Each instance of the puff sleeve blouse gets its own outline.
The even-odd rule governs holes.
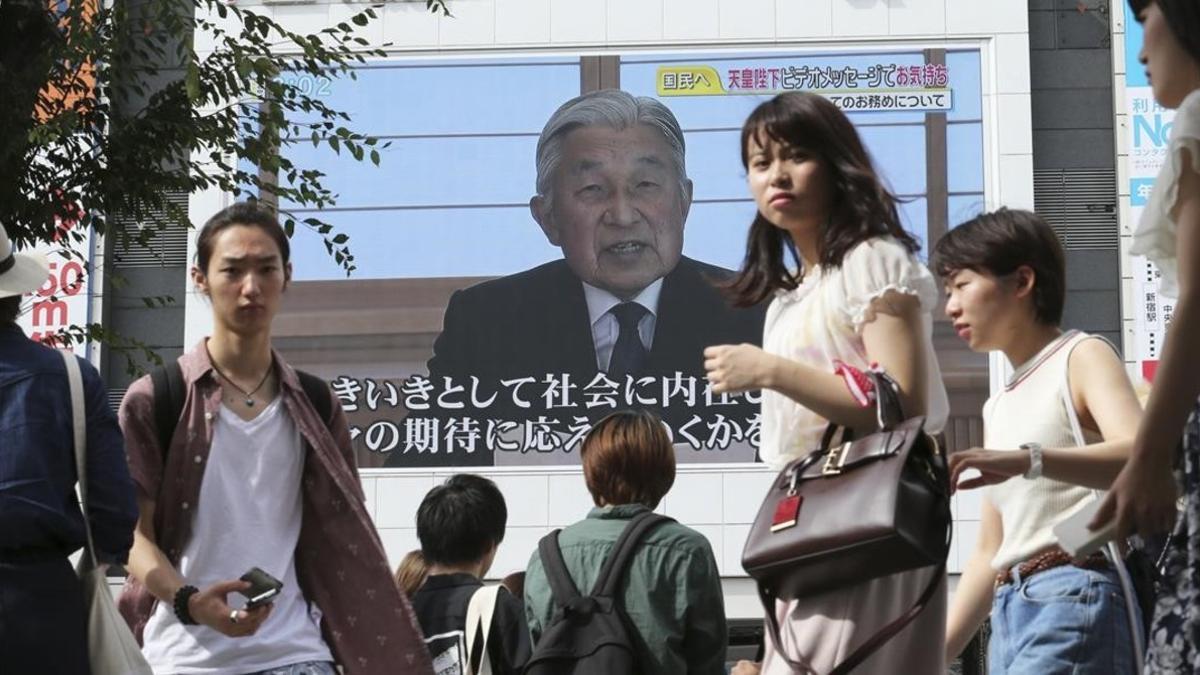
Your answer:
[[[878,237],[859,244],[846,255],[840,268],[826,270],[814,266],[798,288],[779,292],[769,307],[765,324],[763,347],[768,352],[832,373],[835,358],[863,370],[871,365],[862,338],[863,327],[875,318],[877,310],[897,295],[913,296],[919,299],[927,373],[926,432],[937,433],[943,429],[950,409],[932,342],[932,312],[936,310],[939,297],[938,285],[929,270],[907,249],[891,237]],[[828,421],[780,393],[767,390],[762,395],[761,459],[776,469],[816,448]]]

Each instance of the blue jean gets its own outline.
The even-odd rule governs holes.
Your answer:
[[[991,616],[991,635],[989,645],[989,675],[1060,675],[1111,675],[1139,672],[1134,663],[1133,647],[1123,594],[1115,570],[1089,570],[1067,565],[1046,570],[1022,579],[1013,569],[1013,581],[996,589]]]

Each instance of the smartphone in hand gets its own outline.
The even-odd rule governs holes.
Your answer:
[[[1098,550],[1116,536],[1116,523],[1115,518],[1099,530],[1089,530],[1087,526],[1095,515],[1103,501],[1097,498],[1077,512],[1054,526],[1053,531],[1062,549],[1074,558],[1081,559]]]
[[[251,588],[240,592],[248,599],[244,609],[250,610],[271,602],[279,593],[282,588],[283,583],[258,567],[253,567],[239,579],[251,583]]]

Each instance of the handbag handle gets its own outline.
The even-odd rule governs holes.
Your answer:
[[[73,428],[73,441],[75,461],[77,473],[77,483],[86,537],[86,549],[85,556],[93,568],[98,567],[88,509],[88,481],[86,467],[87,462],[86,425],[81,373],[75,354],[67,350],[58,350],[64,361],[69,386]]]
[[[1144,662],[1145,642],[1137,612],[1138,602],[1128,569],[1115,541],[1110,541],[1105,547],[1121,586],[1136,664]],[[1068,350],[1067,357],[1064,361],[1061,387],[1064,406],[1076,446],[1081,448],[1088,445],[1074,405],[1070,381],[1070,358],[1077,343]],[[1098,500],[1103,498],[1101,491],[1092,489],[1093,497]],[[1112,344],[1103,338],[1095,338],[1102,340],[1120,356],[1120,352]],[[1077,331],[1072,331],[1067,335],[1073,335]]]
[[[880,369],[872,369],[864,372],[872,380],[876,403],[876,417],[879,430],[884,431],[892,429],[906,420],[899,396],[899,386],[892,377]],[[826,451],[832,446],[834,438],[838,430],[842,429],[842,441],[853,440],[853,430],[847,427],[830,422],[823,433],[822,439],[818,448],[822,451]]]
[[[873,370],[868,373],[875,385],[877,420],[880,430],[889,430],[902,423],[907,419],[902,406],[899,395],[900,388],[898,384],[892,377],[882,370]]]

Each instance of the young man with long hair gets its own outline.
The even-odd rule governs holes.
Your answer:
[[[219,212],[200,231],[192,281],[212,305],[213,333],[177,360],[186,395],[172,435],[163,447],[156,412],[164,401],[149,375],[132,384],[119,410],[141,511],[128,566],[131,576],[120,602],[154,670],[173,673],[260,673],[296,675],[333,675],[335,662],[347,673],[430,673],[431,664],[410,606],[394,582],[381,544],[364,502],[345,417],[335,398],[330,401],[328,418],[322,417],[296,371],[271,347],[271,325],[291,277],[288,240],[273,213],[251,203],[238,203]],[[283,583],[274,601],[247,608],[229,595],[251,589],[241,576],[256,566]]]

